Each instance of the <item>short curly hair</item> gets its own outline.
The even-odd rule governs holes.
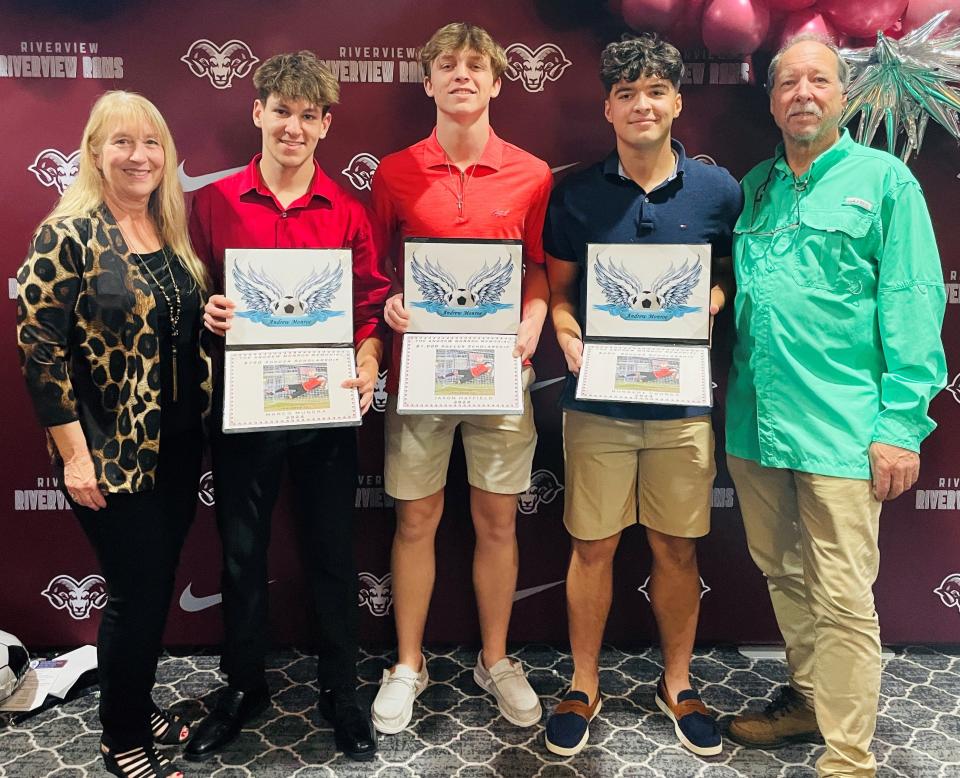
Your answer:
[[[504,50],[484,28],[465,22],[455,22],[446,25],[437,30],[420,50],[419,59],[425,78],[430,78],[433,60],[444,54],[469,49],[489,58],[494,79],[499,79],[509,66]]]
[[[290,100],[304,100],[314,106],[322,107],[324,112],[332,105],[339,101],[339,83],[332,73],[314,53],[308,50],[274,55],[262,63],[254,73],[253,82],[261,102],[265,103],[271,94]]]
[[[659,77],[670,81],[678,90],[684,74],[684,66],[681,55],[678,49],[654,33],[643,33],[636,36],[624,36],[621,41],[608,44],[604,49],[601,55],[600,77],[607,93],[621,80],[632,82],[641,77]]]

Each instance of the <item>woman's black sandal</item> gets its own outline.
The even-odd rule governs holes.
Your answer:
[[[115,754],[107,750],[101,742],[101,753],[106,770],[111,774],[123,778],[182,778],[183,773],[173,766],[171,762],[151,745],[146,747],[140,746]]]
[[[192,733],[186,720],[177,714],[170,711],[165,711],[155,707],[150,716],[149,723],[153,740],[156,744],[165,745],[184,745],[191,739]]]

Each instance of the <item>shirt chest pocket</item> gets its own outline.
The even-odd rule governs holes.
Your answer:
[[[868,214],[846,209],[818,210],[811,209],[801,212],[793,260],[793,275],[798,285],[842,293],[859,294],[863,289],[865,281],[863,259],[869,256],[869,244],[873,218]]]

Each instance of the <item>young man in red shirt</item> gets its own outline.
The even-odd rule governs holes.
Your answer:
[[[466,455],[472,517],[476,536],[473,573],[483,645],[473,675],[479,685],[496,696],[502,714],[518,727],[537,724],[542,708],[518,661],[506,656],[506,640],[517,576],[518,552],[515,534],[517,495],[528,488],[536,438],[528,391],[521,416],[397,416],[396,397],[402,337],[395,336],[386,423],[385,489],[396,501],[397,523],[392,552],[393,596],[398,638],[398,664],[386,671],[372,711],[375,726],[383,733],[401,732],[411,721],[414,700],[429,681],[421,646],[435,575],[435,535],[443,511],[445,478],[456,426],[460,427]],[[396,277],[403,279],[401,240],[406,237],[522,239],[525,271],[521,318],[515,354],[526,362],[535,351],[546,314],[548,297],[541,232],[552,180],[546,163],[499,138],[490,127],[489,104],[498,95],[507,61],[503,50],[482,28],[457,22],[439,29],[421,50],[425,92],[436,102],[437,125],[430,137],[382,160],[373,180],[374,214],[391,239]],[[404,333],[409,322],[400,292],[387,299],[385,321],[398,333]],[[532,369],[524,372],[526,387],[532,380]]]
[[[223,549],[222,585],[225,638],[221,667],[229,685],[221,691],[215,708],[199,726],[185,753],[188,759],[201,760],[213,755],[235,738],[242,726],[270,704],[263,659],[267,648],[267,557],[271,517],[285,461],[289,468],[300,525],[305,567],[316,609],[320,648],[318,666],[319,712],[334,725],[337,747],[355,760],[373,759],[377,742],[367,714],[356,700],[357,624],[357,579],[353,564],[353,514],[357,435],[352,427],[213,435],[213,455],[217,521]],[[348,248],[352,249],[355,337],[359,378],[343,384],[358,387],[363,412],[370,407],[382,352],[381,311],[390,286],[380,267],[366,209],[337,186],[313,159],[318,142],[326,136],[332,119],[329,107],[338,101],[339,87],[334,77],[310,51],[272,56],[253,75],[258,94],[253,106],[253,122],[262,132],[262,150],[243,171],[203,188],[195,195],[189,227],[196,252],[208,263],[214,283],[222,283],[225,248]],[[235,303],[218,293],[205,306],[204,325],[221,336],[230,327]]]

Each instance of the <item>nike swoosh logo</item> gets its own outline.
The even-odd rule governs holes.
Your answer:
[[[196,597],[192,592],[192,582],[190,582],[182,593],[179,599],[179,604],[182,610],[189,612],[198,612],[222,603],[222,593],[218,593],[201,597]],[[274,583],[276,579],[268,580],[268,584]]]
[[[516,591],[513,597],[513,602],[516,602],[557,586],[564,583],[566,579],[562,579],[557,581],[550,583]]]
[[[551,168],[551,173],[557,173],[569,168],[575,166],[579,164],[579,162],[575,162],[569,164],[555,167]]]
[[[566,376],[557,377],[536,382],[531,385],[530,390],[532,392],[546,387],[561,381],[565,380]]]
[[[211,183],[243,170],[246,166],[236,167],[194,177],[186,174],[184,168],[185,160],[180,163],[178,170],[178,175],[184,192],[189,192],[197,190]]]
[[[181,609],[187,612],[197,612],[214,606],[222,602],[222,593],[217,593],[209,596],[197,597],[192,594],[192,582],[187,585],[182,593],[179,600],[179,604]]]

